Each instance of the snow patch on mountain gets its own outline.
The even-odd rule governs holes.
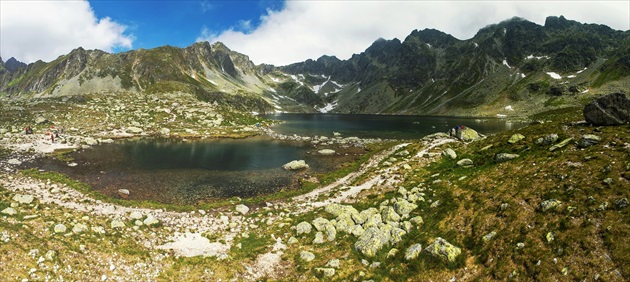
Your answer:
[[[561,79],[562,77],[558,74],[554,72],[547,72],[545,73],[551,77],[551,78],[556,79]]]

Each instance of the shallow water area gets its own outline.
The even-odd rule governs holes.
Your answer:
[[[67,154],[78,165],[73,167],[64,162],[50,158],[39,159],[27,166],[66,174],[70,177],[90,184],[95,190],[113,197],[120,197],[117,193],[118,189],[126,189],[130,191],[129,200],[149,200],[172,204],[193,204],[234,197],[250,197],[298,187],[298,179],[305,175],[333,171],[339,164],[356,159],[364,152],[361,148],[334,148],[340,153],[333,156],[317,155],[317,149],[308,143],[281,141],[263,137],[242,139],[224,139],[185,141],[174,139],[150,139],[120,140],[113,144],[105,144]],[[296,159],[304,159],[310,166],[309,170],[297,171],[285,171],[281,165]]]

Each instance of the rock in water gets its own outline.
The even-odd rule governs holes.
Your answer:
[[[630,122],[630,101],[624,93],[612,93],[599,98],[584,107],[583,112],[586,121],[593,125],[622,125]]]
[[[425,251],[434,256],[441,258],[450,262],[454,262],[457,256],[461,255],[461,249],[451,244],[445,240],[439,237],[437,237],[434,242],[426,247]]]
[[[283,168],[286,170],[297,170],[309,168],[308,164],[306,164],[304,160],[295,160],[283,165]]]
[[[331,149],[321,149],[323,150],[319,150],[318,153],[322,155],[331,155],[335,154],[335,151]]]

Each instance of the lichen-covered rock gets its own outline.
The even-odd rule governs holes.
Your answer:
[[[345,216],[340,216],[336,218],[335,227],[337,231],[341,232],[345,232],[349,233],[351,228],[355,225],[355,223],[349,215],[343,215]]]
[[[390,236],[389,232],[385,232],[375,227],[370,227],[362,234],[354,245],[356,250],[363,255],[369,257],[374,257],[378,251],[389,243]]]
[[[394,248],[390,249],[390,250],[387,255],[387,258],[392,258],[396,256],[398,254],[399,250],[395,248]]]
[[[83,142],[87,145],[91,146],[98,145],[98,141],[95,139],[91,137],[87,137],[83,139]]]
[[[304,162],[306,161],[302,160],[295,160],[283,165],[283,168],[286,170],[296,170],[305,169],[309,168],[309,165]]]
[[[549,199],[551,200],[546,200],[542,202],[541,202],[540,206],[542,211],[547,211],[553,209],[554,209],[558,206],[561,205],[561,201],[554,199]]]
[[[393,206],[396,212],[397,213],[402,216],[410,214],[410,213],[418,207],[417,205],[409,202],[407,200],[401,199],[396,202]]]
[[[449,148],[446,148],[442,153],[442,155],[449,158],[454,160],[455,159],[457,158],[457,154],[456,153],[453,149]]]
[[[336,268],[340,268],[340,260],[338,259],[332,259],[328,261],[326,265],[328,267]]]
[[[601,140],[601,139],[599,136],[591,134],[585,134],[578,140],[577,144],[579,148],[584,148],[598,144]]]
[[[490,240],[495,236],[496,236],[496,231],[493,231],[483,236],[482,240],[485,242],[488,242]]]
[[[378,214],[374,214],[367,219],[363,226],[366,229],[372,227],[377,227],[383,222],[380,214],[376,213]]]
[[[142,219],[143,215],[142,212],[138,211],[134,211],[130,213],[129,217],[132,219],[133,219],[137,220]]]
[[[389,206],[386,206],[383,210],[381,214],[381,217],[383,221],[387,223],[390,222],[399,222],[401,218],[399,214],[397,213],[396,212],[393,207]]]
[[[390,232],[391,235],[390,242],[393,245],[395,245],[401,242],[402,241],[402,237],[408,233],[404,230],[399,228],[393,228]]]
[[[303,234],[307,234],[311,233],[312,229],[312,227],[310,223],[303,221],[304,222],[300,222],[296,227],[296,231],[298,236]]]
[[[325,226],[324,232],[328,241],[334,241],[336,237],[336,230],[335,226],[331,223],[330,223]]]
[[[539,138],[535,141],[536,144],[546,146],[546,145],[550,145],[556,142],[558,139],[559,138],[557,134],[550,134],[543,137]]]
[[[432,244],[426,247],[424,251],[425,251],[433,256],[438,257],[445,260],[449,262],[454,262],[457,256],[461,255],[461,249],[451,244],[445,240],[440,237],[437,237]]]
[[[326,226],[331,224],[329,220],[322,217],[319,217],[312,221],[312,225],[314,226],[317,231],[324,231],[326,228]]]
[[[316,275],[320,277],[331,277],[335,275],[335,269],[333,268],[323,268],[319,267],[321,268],[315,268]]]
[[[316,232],[315,235],[315,237],[313,241],[313,244],[320,244],[324,243],[324,237],[322,232]]]
[[[525,136],[517,133],[513,135],[509,138],[508,143],[513,144],[517,143],[522,140],[525,139]]]
[[[297,244],[299,242],[298,239],[292,236],[287,240],[287,244],[290,245]]]
[[[451,131],[454,131],[454,136],[460,140],[465,142],[469,142],[477,140],[481,138],[481,137],[478,133],[478,132],[471,128],[464,126],[458,126]]]
[[[417,258],[421,252],[422,251],[422,247],[421,244],[412,244],[405,252],[405,260],[409,261]]]
[[[560,149],[566,146],[572,141],[575,140],[571,137],[566,139],[565,139],[559,143],[554,145],[549,148],[549,151],[553,152],[554,151],[558,149]]]
[[[309,262],[315,259],[315,255],[313,253],[306,251],[301,251],[300,254],[300,258],[302,261]]]
[[[125,131],[128,133],[133,134],[139,134],[143,132],[143,129],[139,128],[140,127],[131,126],[129,127],[127,127]]]
[[[517,154],[503,153],[499,153],[494,156],[494,161],[498,163],[499,163],[514,159],[520,156]]]
[[[418,216],[411,218],[409,221],[415,225],[418,226],[422,225],[424,223],[422,218],[421,216]]]
[[[360,237],[365,231],[363,227],[361,225],[357,224],[358,225],[354,225],[353,227],[349,229],[349,233],[350,233],[356,237]]]

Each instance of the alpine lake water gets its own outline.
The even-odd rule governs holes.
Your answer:
[[[176,139],[126,139],[73,152],[68,155],[78,166],[70,167],[64,162],[50,158],[38,159],[29,166],[49,171],[61,172],[74,179],[86,182],[99,192],[116,198],[118,189],[129,189],[129,200],[148,200],[172,204],[195,204],[233,197],[251,197],[299,187],[298,179],[310,175],[335,171],[341,164],[357,160],[366,151],[362,148],[350,147],[331,147],[338,152],[332,156],[319,155],[316,151],[327,147],[314,147],[310,142],[283,141],[261,136],[245,139],[210,139],[187,141]],[[494,133],[519,127],[523,124],[514,124],[502,119],[478,119],[441,117],[321,114],[278,114],[261,116],[268,119],[285,121],[270,128],[283,135],[318,136],[332,137],[334,132],[340,133],[342,137],[356,136],[362,138],[401,139],[418,139],[435,132],[446,132],[453,126],[465,124],[484,134]],[[307,171],[285,171],[281,166],[287,162],[304,159],[310,167]]]

